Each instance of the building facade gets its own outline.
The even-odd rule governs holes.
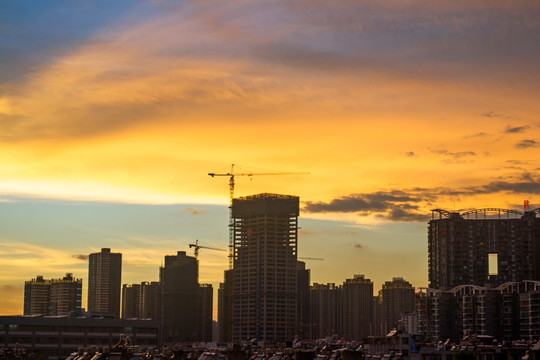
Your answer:
[[[88,312],[110,315],[120,317],[121,291],[122,253],[111,253],[110,248],[104,248],[98,253],[93,253],[89,255],[88,292]]]
[[[472,285],[483,286],[489,283],[496,286],[506,282],[513,282],[527,280],[540,280],[540,220],[534,211],[527,211],[523,214],[515,211],[502,209],[482,209],[470,211],[463,213],[453,213],[443,210],[432,210],[432,219],[429,223],[428,236],[428,266],[429,288],[448,290],[460,285]]]
[[[456,342],[468,335],[487,335],[492,336],[499,341],[505,341],[509,342],[522,339],[529,341],[540,341],[540,281],[526,281],[519,282],[508,282],[495,287],[482,287],[474,285],[461,285],[447,291],[432,289],[422,289],[419,296],[418,320],[422,327],[420,330],[434,340],[443,340],[450,339]]]
[[[179,342],[187,342],[200,341],[201,337],[199,317],[200,309],[200,293],[198,279],[198,262],[197,258],[186,255],[186,251],[178,251],[176,255],[171,255],[165,256],[164,266],[160,268],[161,302],[161,317],[162,335],[164,344],[169,344]]]
[[[397,327],[398,323],[402,316],[415,312],[415,289],[411,284],[400,277],[395,277],[392,281],[388,281],[384,283],[380,292],[380,297],[382,301],[382,322],[381,326],[383,333],[381,334],[387,334],[393,329]]]
[[[47,280],[42,276],[38,276],[30,281],[25,281],[24,304],[24,315],[51,315],[56,316],[61,315],[65,315],[72,311],[81,311],[82,299],[82,279],[75,279],[71,273],[67,273],[63,278]]]
[[[343,307],[342,314],[343,329],[342,336],[347,339],[359,341],[371,335],[375,330],[375,324],[373,324],[373,282],[362,275],[355,275],[352,279],[348,279],[343,283],[342,290]]]
[[[121,316],[123,319],[134,318],[140,318],[141,290],[141,284],[124,284],[122,287],[122,305]]]
[[[232,208],[233,248],[232,303],[231,315],[232,341],[239,341],[253,338],[259,341],[285,341],[294,339],[297,328],[297,244],[299,205],[299,197],[264,193],[257,195],[233,199]]]
[[[36,355],[36,359],[61,360],[66,359],[72,353],[85,348],[94,347],[101,352],[105,349],[111,350],[123,335],[129,336],[131,344],[146,349],[152,349],[158,346],[159,342],[158,333],[158,322],[151,320],[128,320],[109,318],[93,318],[89,316],[79,316],[75,317],[65,316],[46,317],[30,316],[0,316],[0,348],[23,348],[27,354],[32,353]]]
[[[297,265],[297,332],[296,334],[299,339],[311,339],[311,327],[310,323],[311,319],[310,312],[311,312],[310,297],[310,270],[306,268],[306,263],[298,260]]]
[[[310,289],[311,325],[311,333],[312,339],[320,339],[332,336],[339,336],[342,331],[341,319],[342,301],[342,288],[333,283],[323,284],[314,283]]]
[[[211,284],[200,284],[199,318],[200,324],[199,323],[200,333],[200,341],[209,342],[213,341],[213,288]]]

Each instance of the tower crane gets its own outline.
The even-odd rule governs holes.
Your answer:
[[[226,252],[228,250],[223,249],[204,246],[198,244],[198,238],[195,243],[196,244],[189,244],[189,248],[195,247],[194,248],[194,256],[197,257],[198,257],[199,251],[199,249],[206,249],[220,251],[224,251]]]
[[[308,260],[324,260],[323,258],[307,257],[300,257],[297,259]]]
[[[306,175],[310,172],[260,172],[234,173],[234,165],[236,164],[231,164],[231,171],[228,173],[208,173],[212,178],[217,177],[225,176],[229,177],[229,198],[230,202],[229,219],[229,269],[232,269],[233,261],[233,240],[234,242],[232,211],[232,206],[234,195],[235,180],[235,176],[247,176],[251,177],[257,175]]]

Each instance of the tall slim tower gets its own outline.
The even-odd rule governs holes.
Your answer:
[[[294,338],[297,322],[296,316],[297,306],[297,218],[299,214],[299,197],[264,193],[251,196],[233,199],[232,210],[234,240],[233,244],[232,335],[233,342],[253,338],[264,341],[286,341]]]
[[[88,310],[91,312],[107,314],[120,317],[121,290],[121,277],[122,253],[111,253],[110,248],[102,248],[101,253],[93,253],[89,255],[88,295]]]
[[[414,312],[415,308],[415,288],[407,281],[400,277],[396,277],[391,280],[384,283],[380,292],[382,300],[382,328],[385,334],[386,334],[396,327],[398,322],[402,316]]]
[[[372,334],[374,330],[373,323],[373,283],[370,279],[366,279],[363,275],[355,275],[353,279],[347,279],[343,284],[342,290],[343,310],[343,336],[348,339],[355,340],[360,340]]]
[[[187,256],[185,251],[178,251],[176,255],[171,255],[165,256],[164,266],[160,268],[161,300],[161,316],[162,336],[165,344],[187,341],[201,341],[200,328],[200,289],[198,281],[198,262],[197,258],[191,256]]]

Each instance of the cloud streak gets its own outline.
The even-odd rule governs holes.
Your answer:
[[[520,149],[525,149],[533,147],[536,147],[540,144],[535,140],[531,139],[526,139],[522,140],[516,144],[515,143],[515,148]]]
[[[531,174],[525,173],[517,177],[510,178],[506,180],[495,180],[483,185],[469,186],[452,188],[446,187],[395,189],[370,193],[355,194],[339,197],[327,202],[304,202],[303,210],[309,213],[354,213],[360,217],[373,216],[396,222],[422,222],[428,220],[429,208],[438,207],[434,203],[457,197],[472,197],[482,195],[492,195],[500,193],[515,194],[540,195],[540,174]]]

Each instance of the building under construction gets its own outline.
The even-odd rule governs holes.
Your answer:
[[[434,289],[449,290],[459,285],[496,286],[509,281],[540,280],[540,219],[536,215],[539,209],[522,213],[511,210],[490,208],[474,210],[462,213],[450,212],[440,209],[432,210],[432,219],[429,223],[428,236],[428,266],[429,286]]]
[[[297,324],[297,242],[299,206],[299,197],[264,193],[256,195],[234,199],[232,203],[233,260],[231,297],[231,335],[233,342],[252,338],[263,341],[286,341],[294,338]]]

